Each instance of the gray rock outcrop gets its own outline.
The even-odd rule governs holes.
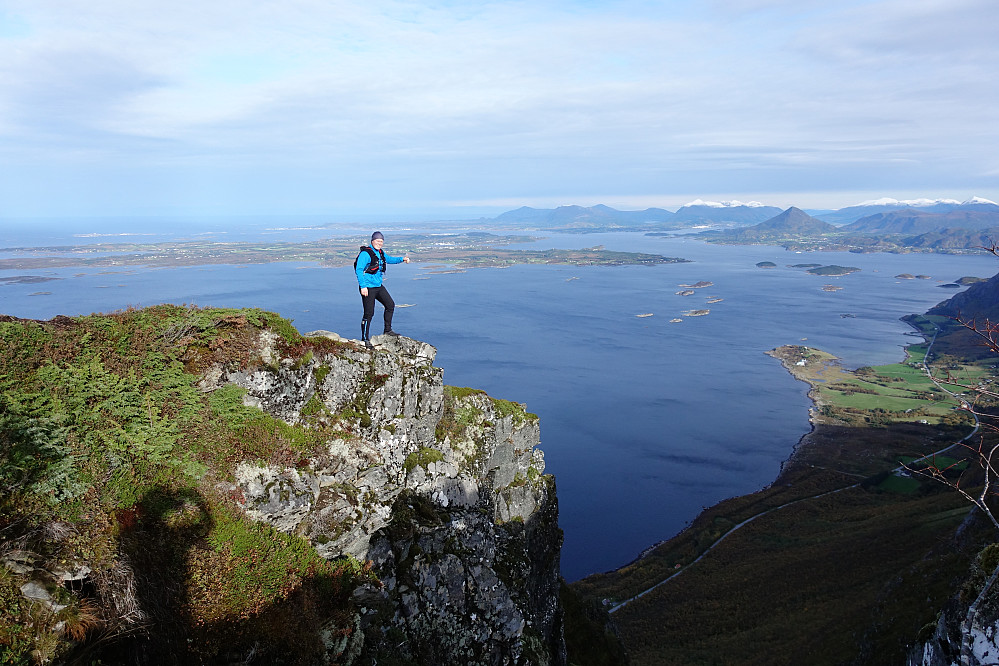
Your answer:
[[[999,567],[996,563],[999,547],[993,543],[980,552],[960,593],[950,600],[940,612],[935,625],[910,649],[907,660],[907,666],[987,666],[999,663]]]
[[[325,455],[283,468],[242,463],[235,472],[236,483],[231,489],[251,518],[272,524],[277,529],[306,536],[322,555],[331,559],[347,555],[371,562],[380,584],[367,584],[355,591],[358,633],[348,658],[369,664],[394,659],[408,663],[515,664],[565,664],[559,589],[559,554],[562,540],[553,478],[545,474],[538,419],[519,404],[491,398],[480,391],[443,386],[442,370],[433,366],[436,350],[427,344],[404,337],[376,336],[374,351],[344,342],[334,333],[316,332],[340,343],[333,352],[311,353],[300,359],[281,358],[266,331],[257,342],[265,366],[254,370],[212,368],[201,383],[207,392],[232,383],[245,390],[243,401],[289,423],[332,422],[346,426],[328,445]]]

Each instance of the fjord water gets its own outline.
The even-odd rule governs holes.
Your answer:
[[[806,344],[837,354],[850,367],[901,360],[910,329],[897,318],[931,307],[956,292],[939,286],[967,275],[991,277],[999,266],[994,257],[912,254],[789,253],[779,248],[756,246],[711,246],[696,240],[619,234],[552,235],[529,246],[575,248],[600,244],[612,249],[652,252],[691,259],[691,263],[622,267],[525,266],[443,273],[423,264],[390,266],[386,281],[398,305],[395,326],[401,333],[434,344],[447,384],[484,388],[491,396],[523,402],[540,417],[548,471],[557,477],[561,525],[566,534],[561,568],[569,581],[625,564],[650,545],[676,534],[703,508],[725,498],[757,490],[772,481],[802,435],[808,431],[806,386],[792,379],[765,351],[782,344]],[[1,313],[40,319],[167,302],[205,306],[262,307],[293,319],[299,330],[329,329],[351,338],[359,334],[360,305],[352,270],[298,263],[263,265],[21,271],[0,271],[0,277],[28,274],[64,278],[44,283],[0,285]],[[804,263],[856,266],[863,270],[843,277],[817,277],[788,265]],[[681,284],[714,283],[687,296],[677,295]],[[681,312],[709,308],[708,316],[682,317]],[[899,280],[899,273],[930,275],[931,279]],[[760,261],[773,261],[777,268],[757,268]],[[823,284],[842,287],[841,291],[822,291]],[[385,250],[401,253],[390,238]]]

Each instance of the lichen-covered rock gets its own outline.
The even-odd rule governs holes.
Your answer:
[[[907,660],[907,666],[986,666],[999,663],[999,565],[995,565],[999,548],[994,544],[985,548],[979,555],[972,567],[970,576],[961,593],[949,601],[938,615],[936,624],[910,649]]]
[[[319,479],[311,474],[292,469],[277,469],[266,467],[260,467],[244,463],[238,466],[235,473],[237,483],[242,489],[247,514],[253,518],[270,522],[278,529],[291,533],[309,513],[319,493]]]
[[[242,463],[234,473],[246,515],[309,538],[321,554],[330,559],[346,554],[371,562],[382,585],[366,585],[355,592],[362,641],[351,646],[348,662],[369,663],[397,660],[431,664],[565,664],[561,611],[558,600],[561,536],[553,478],[545,475],[538,420],[517,403],[493,399],[480,391],[444,387],[441,369],[433,367],[434,347],[405,337],[377,336],[374,350],[345,345],[334,353],[316,353],[300,359],[280,358],[271,339],[261,335],[258,352],[265,366],[254,370],[210,369],[201,384],[204,391],[235,383],[246,391],[243,401],[293,425],[324,414],[351,427],[327,443],[326,453],[295,469]],[[334,333],[319,333],[340,341]]]

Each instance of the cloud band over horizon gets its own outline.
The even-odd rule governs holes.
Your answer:
[[[0,0],[0,217],[38,215],[319,213],[367,210],[418,211],[568,203],[676,207],[692,199],[757,199],[769,204],[841,207],[869,197],[999,197],[999,125],[996,121],[999,44],[992,36],[999,8],[987,0],[827,2],[773,0],[516,2],[290,1],[280,4],[233,1],[144,3],[104,0],[79,5],[50,0]]]

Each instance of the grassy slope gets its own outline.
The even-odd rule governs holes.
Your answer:
[[[969,529],[957,530],[969,513],[969,504],[943,486],[889,474],[899,461],[938,450],[969,432],[950,402],[932,400],[925,375],[906,364],[891,364],[857,374],[844,372],[827,356],[812,366],[820,421],[771,487],[754,494],[728,500],[705,511],[686,531],[657,547],[645,557],[617,571],[590,577],[572,585],[585,599],[622,601],[676,574],[671,580],[613,613],[612,618],[634,664],[784,664],[901,663],[906,650],[960,585],[976,552],[995,537],[983,521],[971,520]],[[956,333],[957,345],[940,340],[933,349],[941,364],[955,364],[968,341]],[[729,535],[698,562],[690,564],[738,523],[759,514],[755,520]],[[991,371],[987,365],[962,364],[968,376],[979,378]],[[848,393],[828,388],[833,385],[853,385],[876,393]],[[901,411],[917,401],[924,424]],[[801,500],[760,516],[766,509]]]
[[[323,339],[303,339],[286,320],[267,312],[159,306],[143,310],[39,322],[0,318],[0,544],[0,552],[30,551],[35,571],[23,577],[0,569],[0,664],[24,664],[52,658],[101,658],[105,662],[183,663],[224,660],[252,649],[273,663],[307,662],[322,650],[315,627],[327,624],[332,634],[347,632],[352,610],[348,597],[359,572],[357,562],[330,563],[318,556],[305,540],[244,519],[226,490],[235,461],[247,460],[294,465],[320,450],[333,430],[350,428],[349,420],[328,418],[309,427],[293,427],[242,405],[240,391],[224,389],[206,395],[196,387],[202,371],[215,362],[246,368],[266,365],[253,351],[257,336],[265,327],[279,334],[282,354],[297,358],[320,351],[337,353],[336,343]],[[23,598],[19,587],[29,578],[43,582],[63,610],[46,612]],[[93,569],[83,585],[60,585],[46,573],[83,563]]]

